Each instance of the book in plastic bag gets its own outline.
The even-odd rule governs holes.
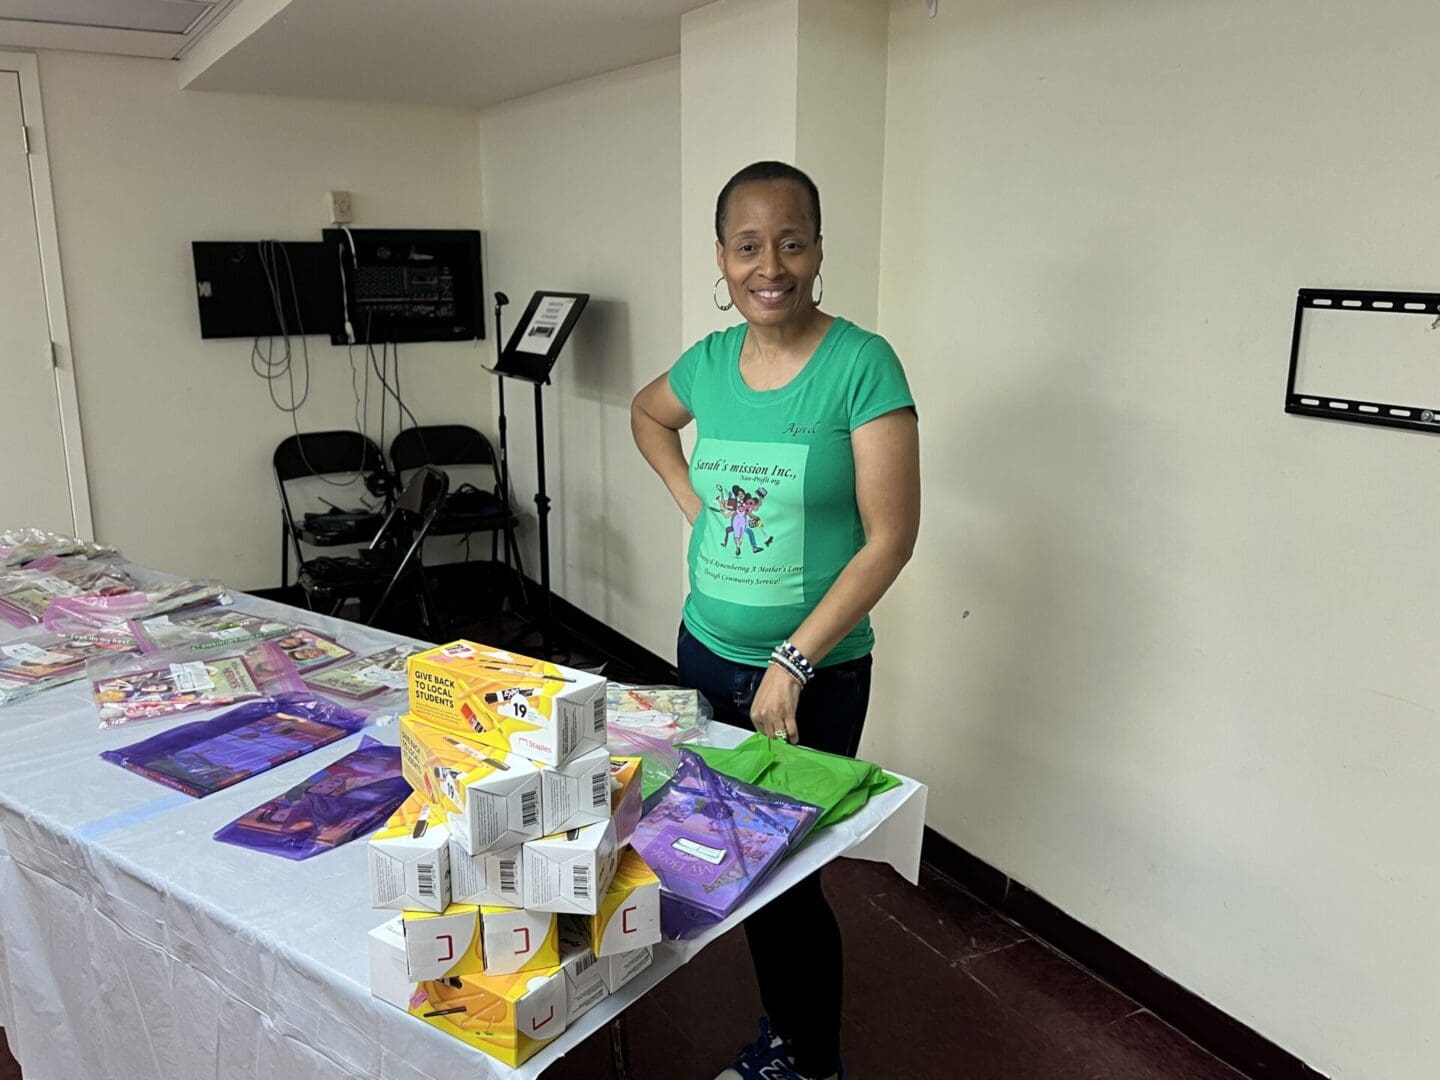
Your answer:
[[[273,639],[275,645],[282,650],[302,675],[353,656],[354,652],[334,640],[308,628],[299,627]]]
[[[694,752],[681,748],[679,765],[674,775],[657,794],[632,837],[631,845],[660,878],[662,931],[670,939],[690,938],[717,924],[742,904],[775,866],[807,835],[822,812],[815,806],[732,779],[711,768]]]
[[[12,566],[26,564],[43,557],[81,554],[93,557],[116,554],[115,548],[36,528],[19,528],[0,531],[0,566]]]
[[[340,846],[381,826],[412,792],[401,771],[400,750],[365,735],[359,748],[313,775],[295,787],[253,809],[214,833],[216,840],[300,861]]]
[[[190,711],[220,707],[289,691],[303,692],[305,688],[294,666],[284,653],[268,641],[229,655],[210,654],[198,657],[187,650],[145,654],[106,665],[92,662],[88,673],[102,728]]]
[[[127,630],[130,622],[152,616],[212,603],[230,603],[225,587],[216,581],[182,580],[155,583],[122,594],[66,596],[57,598],[45,609],[43,621],[47,629],[58,632],[82,632],[88,630]]]
[[[142,651],[148,653],[185,647],[193,651],[208,651],[244,643],[278,637],[291,631],[292,627],[285,623],[237,611],[227,607],[212,607],[180,614],[161,614],[130,622],[129,626]]]
[[[310,694],[288,693],[243,704],[214,718],[187,723],[126,747],[100,753],[102,758],[194,797],[203,797],[264,772],[360,730],[366,721],[363,715]]]
[[[112,657],[134,652],[138,646],[129,634],[65,634],[33,633],[0,646],[0,705],[10,704],[83,677],[88,662],[99,657]]]
[[[306,683],[312,688],[357,700],[364,700],[389,691],[405,691],[408,686],[406,663],[408,657],[421,650],[422,646],[403,644],[363,656],[357,656],[319,673],[305,676]]]
[[[29,626],[41,621],[53,603],[62,599],[94,599],[119,597],[136,591],[136,584],[129,572],[117,564],[79,559],[58,559],[47,557],[36,561],[27,568],[7,573],[0,583],[0,619],[13,626]]]
[[[673,686],[634,686],[612,682],[607,685],[607,717],[611,727],[637,732],[650,738],[676,744],[698,738],[711,715],[710,706],[696,690]]]

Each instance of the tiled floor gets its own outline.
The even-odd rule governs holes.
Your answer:
[[[896,1080],[901,1077],[959,1080],[1239,1080],[1243,1078],[1125,998],[1031,938],[948,881],[927,871],[919,890],[908,886],[886,866],[843,860],[827,871],[826,886],[847,938],[845,1052],[852,1080]],[[634,1080],[710,1080],[754,1034],[760,1010],[744,939],[738,931],[717,942],[629,1011]],[[609,1041],[603,1036],[590,1040],[547,1075],[547,1080],[601,1080],[609,1075]],[[19,1070],[0,1047],[0,1080],[19,1080]],[[797,992],[803,992],[803,972],[797,972]]]

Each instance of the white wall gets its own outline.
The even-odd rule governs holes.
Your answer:
[[[554,502],[550,520],[552,585],[556,593],[659,654],[672,657],[681,603],[683,516],[632,445],[628,407],[635,390],[671,365],[682,350],[680,243],[680,68],[674,57],[529,97],[486,111],[480,121],[490,288],[506,291],[512,302],[505,315],[507,338],[534,290],[586,291],[592,297],[544,392],[548,490]],[[513,499],[528,519],[522,532],[527,574],[539,579],[534,521],[535,457],[532,393],[514,382],[506,390]]]
[[[1295,289],[1309,285],[1437,288],[1440,144],[1427,137],[1440,41],[1431,5],[1409,0],[1366,6],[1335,0],[1179,3],[946,0],[936,21],[910,0],[892,6],[880,328],[900,349],[920,400],[926,505],[920,550],[878,617],[881,663],[875,701],[900,704],[893,719],[875,714],[865,750],[931,781],[935,827],[1335,1078],[1431,1079],[1440,1061],[1440,941],[1434,932],[1440,865],[1433,856],[1440,752],[1440,607],[1434,556],[1436,443],[1420,435],[1286,417],[1282,404]]]
[[[291,420],[271,406],[264,383],[250,371],[249,343],[200,340],[190,240],[238,238],[316,239],[324,222],[324,192],[335,187],[354,191],[358,226],[475,227],[479,224],[478,141],[472,112],[181,92],[174,64],[73,53],[43,53],[40,69],[61,246],[97,535],[138,561],[185,573],[217,576],[238,587],[271,587],[279,580],[279,509],[269,462],[274,446],[291,431]],[[491,393],[477,347],[446,344],[404,347],[404,396],[421,423],[466,422],[488,430]],[[303,430],[353,426],[355,409],[346,351],[311,337],[312,395],[298,419]],[[378,383],[372,386],[370,427],[378,428]]]

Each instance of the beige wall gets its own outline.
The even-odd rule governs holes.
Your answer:
[[[588,292],[592,298],[545,391],[547,489],[555,502],[550,519],[552,584],[558,594],[659,654],[672,657],[683,592],[682,516],[634,448],[629,427],[629,405],[636,388],[668,368],[683,348],[680,328],[680,63],[672,58],[533,96],[485,112],[480,120],[490,287],[507,292],[506,337],[537,289]],[[534,527],[535,457],[532,392],[513,382],[506,391],[513,498],[527,519],[522,535],[527,573],[538,580]]]
[[[1436,443],[1418,435],[1287,417],[1281,411],[1295,288],[1316,285],[1435,289],[1440,149],[1426,137],[1439,43],[1431,6],[1412,0],[1368,7],[1338,0],[1178,3],[945,0],[935,21],[910,0],[892,6],[880,329],[898,345],[921,403],[926,514],[918,556],[879,613],[880,678],[866,751],[931,781],[934,826],[1333,1077],[1420,1080],[1437,1075],[1440,953],[1433,927],[1440,873],[1431,851],[1440,802],[1432,764],[1440,757],[1440,618],[1434,560]]]
[[[43,53],[40,70],[56,204],[96,532],[138,561],[186,573],[217,576],[241,588],[278,584],[278,505],[269,463],[274,445],[291,432],[291,420],[271,406],[264,383],[250,371],[249,343],[200,340],[189,241],[234,238],[316,239],[324,221],[324,191],[353,189],[358,226],[478,227],[478,141],[473,114],[459,111],[181,92],[174,64],[72,53]],[[462,345],[416,345],[403,348],[404,396],[421,423],[466,422],[487,428],[491,409],[489,381],[478,368],[484,352]],[[353,427],[355,408],[346,351],[311,337],[311,400],[298,416],[303,429]],[[371,428],[378,428],[378,382],[371,392]]]

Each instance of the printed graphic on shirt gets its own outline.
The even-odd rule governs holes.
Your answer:
[[[804,484],[809,445],[783,444],[700,439],[691,462],[692,485],[705,506],[695,524],[694,587],[719,601],[756,606],[796,605],[804,600]]]

